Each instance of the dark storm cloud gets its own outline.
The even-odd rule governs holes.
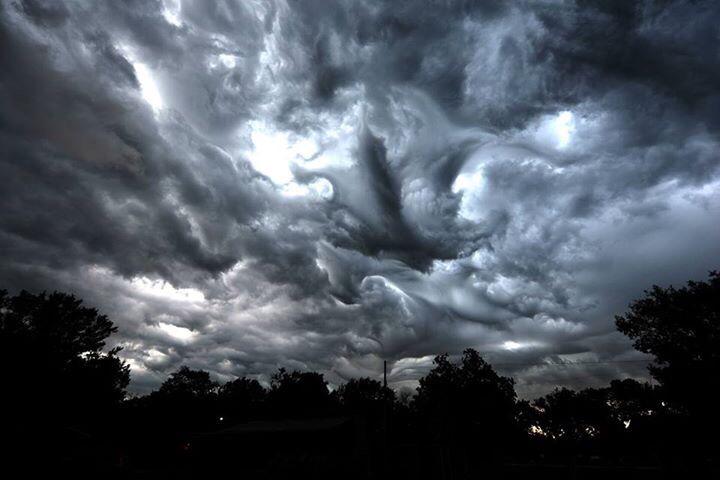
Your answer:
[[[220,378],[267,374],[278,366],[324,370],[334,382],[358,375],[376,375],[387,357],[397,386],[410,384],[428,369],[433,355],[475,347],[517,380],[522,395],[541,393],[554,385],[600,384],[616,376],[644,377],[644,364],[612,325],[612,317],[652,283],[676,283],[703,276],[720,254],[719,209],[720,9],[715,2],[477,2],[231,1],[55,2],[29,0],[2,3],[0,26],[0,178],[4,179],[0,207],[1,282],[8,288],[71,290],[115,318],[137,391],[151,388],[180,363],[207,369]],[[557,365],[567,361],[584,363],[581,368]]]

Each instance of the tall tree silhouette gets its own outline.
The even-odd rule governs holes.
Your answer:
[[[437,356],[434,360],[435,367],[424,377],[420,379],[415,402],[417,408],[431,415],[440,415],[444,417],[462,417],[463,423],[472,422],[482,422],[486,429],[513,421],[515,395],[513,379],[499,376],[487,362],[473,349],[465,349],[459,364],[452,363],[447,355]]]
[[[129,381],[129,367],[117,357],[118,348],[103,353],[106,339],[117,330],[111,321],[95,309],[82,306],[82,301],[71,295],[57,292],[36,294],[23,291],[13,298],[4,291],[0,291],[0,375],[4,380],[6,401],[10,401],[16,411],[9,410],[10,415],[17,415],[17,411],[32,411],[27,418],[64,423],[85,423],[107,413],[108,409],[118,404],[125,397],[125,389]]]
[[[297,371],[289,372],[281,367],[272,377],[270,390],[268,396],[269,408],[276,417],[303,417],[322,416],[332,413],[332,400],[327,385],[322,374],[314,372],[301,372]]]
[[[720,273],[712,271],[707,282],[691,281],[683,288],[653,286],[651,290],[645,292],[645,297],[631,303],[627,314],[615,317],[617,328],[633,340],[636,349],[654,356],[654,364],[650,368],[650,372],[661,385],[668,402],[677,409],[688,414],[698,422],[713,425],[713,429],[717,429],[719,416],[716,396],[710,393],[720,391]]]
[[[437,356],[434,360],[434,368],[424,377],[420,379],[414,403],[415,410],[422,428],[433,443],[438,444],[445,455],[464,470],[478,468],[480,461],[487,463],[497,459],[515,430],[515,398],[514,383],[512,379],[500,376],[492,368],[474,349],[465,349],[459,363],[452,363],[447,355]]]

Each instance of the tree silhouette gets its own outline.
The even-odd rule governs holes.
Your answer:
[[[95,309],[82,306],[82,301],[72,295],[56,292],[50,294],[42,293],[36,295],[23,291],[13,298],[4,291],[0,291],[0,373],[6,384],[6,397],[17,410],[24,411],[32,410],[31,418],[43,418],[62,423],[86,423],[98,415],[104,415],[124,398],[129,378],[129,367],[116,356],[119,347],[104,353],[105,339],[117,330],[110,320]]]
[[[379,415],[386,404],[394,404],[395,396],[394,391],[387,387],[383,387],[382,382],[364,377],[350,380],[340,386],[334,393],[339,402],[344,409],[351,413],[370,415]]]
[[[486,463],[496,460],[515,430],[515,395],[513,379],[499,376],[487,362],[474,349],[466,349],[459,364],[452,363],[447,355],[435,356],[433,369],[420,380],[413,406],[422,428],[431,441],[441,445],[454,460],[466,470],[477,467],[480,460]]]
[[[368,434],[378,435],[386,432],[390,419],[399,420],[396,409],[395,392],[378,381],[366,377],[350,380],[339,386],[337,390],[333,392],[333,396],[336,400],[344,414],[352,416],[365,425]]]
[[[201,370],[193,370],[186,366],[182,366],[176,371],[172,373],[159,389],[150,395],[144,408],[148,409],[154,421],[159,422],[162,428],[172,432],[207,429],[217,424],[218,415],[216,402],[217,398],[218,383],[212,380],[208,372]]]
[[[526,409],[521,421],[528,425],[538,448],[546,455],[554,456],[560,460],[576,462],[579,457],[592,457],[617,460],[633,458],[637,461],[648,460],[658,449],[658,435],[666,425],[663,408],[655,386],[629,379],[612,381],[608,388],[589,388],[578,391],[565,388],[556,389],[549,394],[534,401],[531,409]]]
[[[620,422],[613,419],[612,410],[608,404],[606,391],[602,389],[585,389],[578,392],[565,388],[560,388],[534,402],[535,407],[542,412],[540,416],[540,426],[543,432],[552,438],[572,442],[578,442],[612,434],[612,430],[620,427]]]
[[[193,370],[186,366],[182,366],[167,379],[159,388],[158,393],[163,396],[174,397],[178,399],[203,399],[211,397],[216,392],[218,385],[216,382],[212,381],[208,372],[201,370]]]
[[[218,392],[219,410],[221,415],[226,423],[230,423],[251,418],[256,417],[260,414],[267,396],[267,392],[257,380],[244,377],[242,377],[228,382],[221,386]]]
[[[676,288],[672,287],[662,288],[656,285],[649,291],[645,291],[645,297],[631,303],[627,314],[615,317],[617,328],[632,339],[634,348],[654,356],[654,364],[650,368],[651,375],[661,384],[667,401],[673,406],[704,423],[711,422],[718,426],[718,413],[715,396],[708,393],[720,391],[720,274],[714,271],[709,273],[709,282],[689,281],[686,287]]]
[[[631,425],[635,427],[649,417],[663,412],[661,395],[656,386],[645,383],[641,383],[632,379],[625,379],[623,380],[612,380],[609,388],[606,389],[606,402],[611,409],[613,417],[629,429]]]
[[[322,374],[314,372],[301,372],[297,371],[287,372],[284,368],[280,368],[271,378],[271,386],[268,396],[269,407],[273,415],[280,417],[309,417],[326,415],[332,413],[332,402],[327,385]]]
[[[81,300],[65,293],[33,294],[23,291],[14,297],[0,290],[0,377],[3,381],[3,407],[0,420],[5,436],[11,440],[3,445],[3,463],[6,470],[13,471],[13,461],[26,478],[72,475],[76,478],[95,476],[99,470],[111,464],[110,446],[117,438],[113,423],[129,380],[129,367],[116,356],[119,349],[103,352],[107,337],[116,331],[111,321],[95,309],[82,306]]]

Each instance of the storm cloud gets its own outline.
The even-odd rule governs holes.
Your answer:
[[[644,359],[614,328],[613,317],[652,284],[678,284],[718,267],[720,232],[720,7],[715,1],[272,1],[104,1],[3,1],[0,13],[0,286],[12,290],[69,290],[110,316],[120,328],[116,341],[131,366],[134,391],[148,391],[180,364],[205,369],[223,381],[240,375],[265,377],[279,366],[323,371],[334,384],[358,375],[378,376],[384,359],[390,360],[393,385],[410,385],[428,369],[433,355],[475,347],[504,374],[515,376],[520,395],[542,394],[556,385],[600,385],[615,377],[646,378]]]

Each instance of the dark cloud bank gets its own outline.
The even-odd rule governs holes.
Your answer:
[[[68,2],[4,1],[0,13],[0,223],[0,284],[10,289],[72,291],[111,316],[119,326],[124,358],[131,363],[135,391],[146,391],[183,363],[225,379],[238,375],[265,375],[279,366],[324,371],[332,382],[359,375],[379,375],[383,358],[392,361],[391,380],[399,387],[425,373],[432,355],[475,347],[517,380],[522,396],[545,392],[553,386],[601,384],[617,376],[645,377],[643,360],[615,330],[612,317],[649,286],[702,278],[720,259],[720,4],[716,2],[536,1],[446,1]],[[542,366],[559,362],[591,362],[581,367]]]

